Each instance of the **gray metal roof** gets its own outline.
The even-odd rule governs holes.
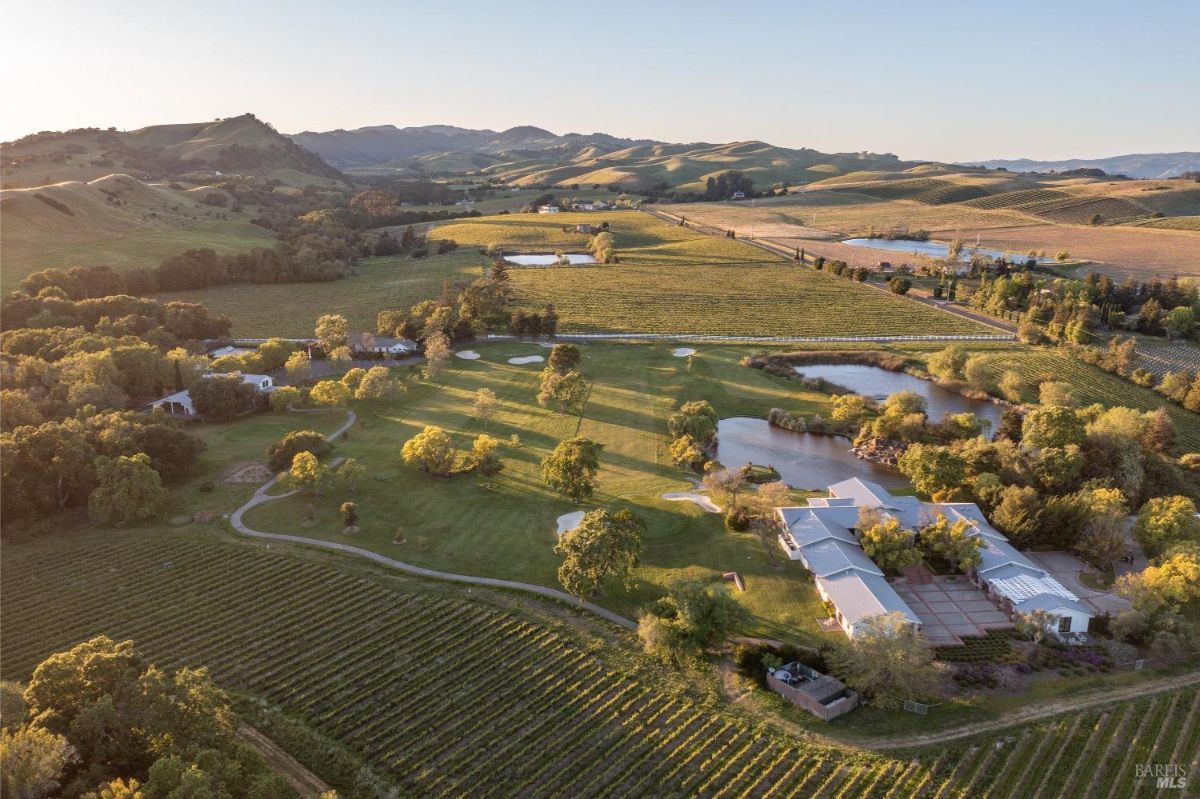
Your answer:
[[[825,592],[848,623],[852,625],[868,618],[895,611],[901,613],[913,623],[920,624],[920,620],[889,583],[880,575],[851,571],[847,571],[828,577],[817,577]]]
[[[855,570],[867,573],[882,575],[881,571],[859,546],[834,539],[828,539],[800,548],[800,553],[806,566],[814,575],[824,577],[848,570]]]

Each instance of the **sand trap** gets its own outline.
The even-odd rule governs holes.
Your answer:
[[[585,511],[577,511],[561,515],[557,520],[557,535],[561,536],[565,533],[576,528],[582,521],[585,515]]]
[[[454,353],[456,357],[467,360],[475,360],[481,358],[480,354],[472,350],[465,350]]]
[[[553,342],[539,342],[539,346],[549,349],[553,349],[557,344]]]
[[[662,498],[671,501],[683,501],[692,502],[706,511],[712,513],[721,513],[721,508],[714,503],[709,497],[693,492],[669,492],[661,495]]]
[[[681,347],[673,350],[672,353],[675,357],[686,357],[692,355],[696,353],[696,349],[690,348]]]
[[[529,356],[525,356],[515,357],[508,359],[508,363],[516,365],[520,365],[541,362],[546,359],[540,355],[531,355]]]

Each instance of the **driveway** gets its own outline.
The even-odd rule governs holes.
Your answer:
[[[953,580],[941,575],[930,582],[910,582],[900,578],[892,585],[922,622],[922,631],[929,643],[939,646],[960,645],[963,637],[984,636],[989,629],[1001,629],[1013,626],[1005,614],[1000,610],[979,590],[963,577]]]
[[[1044,569],[1083,602],[1098,613],[1110,613],[1114,616],[1131,607],[1131,603],[1126,599],[1108,591],[1097,591],[1082,584],[1079,579],[1080,572],[1091,569],[1073,553],[1062,551],[1050,551],[1048,552],[1026,552],[1031,560]]]

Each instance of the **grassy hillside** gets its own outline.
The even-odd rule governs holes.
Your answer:
[[[250,114],[207,122],[158,125],[132,131],[102,130],[88,127],[64,132],[41,132],[5,144],[0,163],[5,188],[32,187],[67,181],[88,181],[119,171],[150,179],[179,175],[194,171],[220,171],[226,174],[250,174],[268,178],[289,170],[307,177],[304,182],[316,185],[341,184],[344,177],[314,154],[299,146]]]
[[[0,246],[3,250],[3,267],[0,284],[8,292],[27,274],[48,267],[67,267],[85,264],[107,264],[115,267],[150,266],[189,247],[207,247],[223,252],[259,246],[272,246],[274,234],[249,222],[249,212],[238,213],[204,203],[205,196],[224,193],[211,189],[177,190],[161,184],[149,184],[127,175],[110,175],[88,182],[68,182],[34,188],[0,190],[0,209],[5,223],[0,228]]]

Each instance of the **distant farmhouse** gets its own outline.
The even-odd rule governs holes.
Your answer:
[[[185,418],[198,416],[193,403],[189,390],[183,390],[149,403],[148,407],[153,410],[159,409],[168,414]],[[273,379],[270,375],[242,373],[229,373],[233,375],[239,375],[243,383],[252,384],[259,393],[269,393],[275,389]],[[204,378],[212,377],[214,375],[208,374]]]
[[[981,562],[966,575],[975,587],[982,590],[991,607],[981,605],[978,591],[968,592],[955,585],[949,598],[964,608],[964,626],[973,617],[980,626],[1009,627],[1014,617],[1038,610],[1051,614],[1051,634],[1085,633],[1093,613],[1080,599],[1009,543],[1006,537],[992,527],[974,503],[927,503],[910,496],[894,496],[877,484],[855,478],[828,486],[830,497],[810,499],[807,506],[776,508],[776,516],[781,528],[779,541],[792,560],[800,560],[813,575],[819,595],[831,605],[836,622],[848,636],[855,637],[869,618],[891,612],[900,613],[916,632],[936,623],[938,630],[953,637],[957,630],[929,612],[930,605],[919,603],[927,618],[917,613],[860,546],[859,511],[869,508],[885,519],[895,517],[904,528],[914,529],[934,521],[939,514],[954,522],[965,520],[973,528],[970,534],[982,539]],[[924,589],[913,586],[914,598]]]
[[[368,332],[360,332],[349,335],[347,343],[352,353],[357,355],[378,354],[394,357],[401,357],[417,353],[418,343],[405,338],[395,338],[384,336],[378,336]]]

